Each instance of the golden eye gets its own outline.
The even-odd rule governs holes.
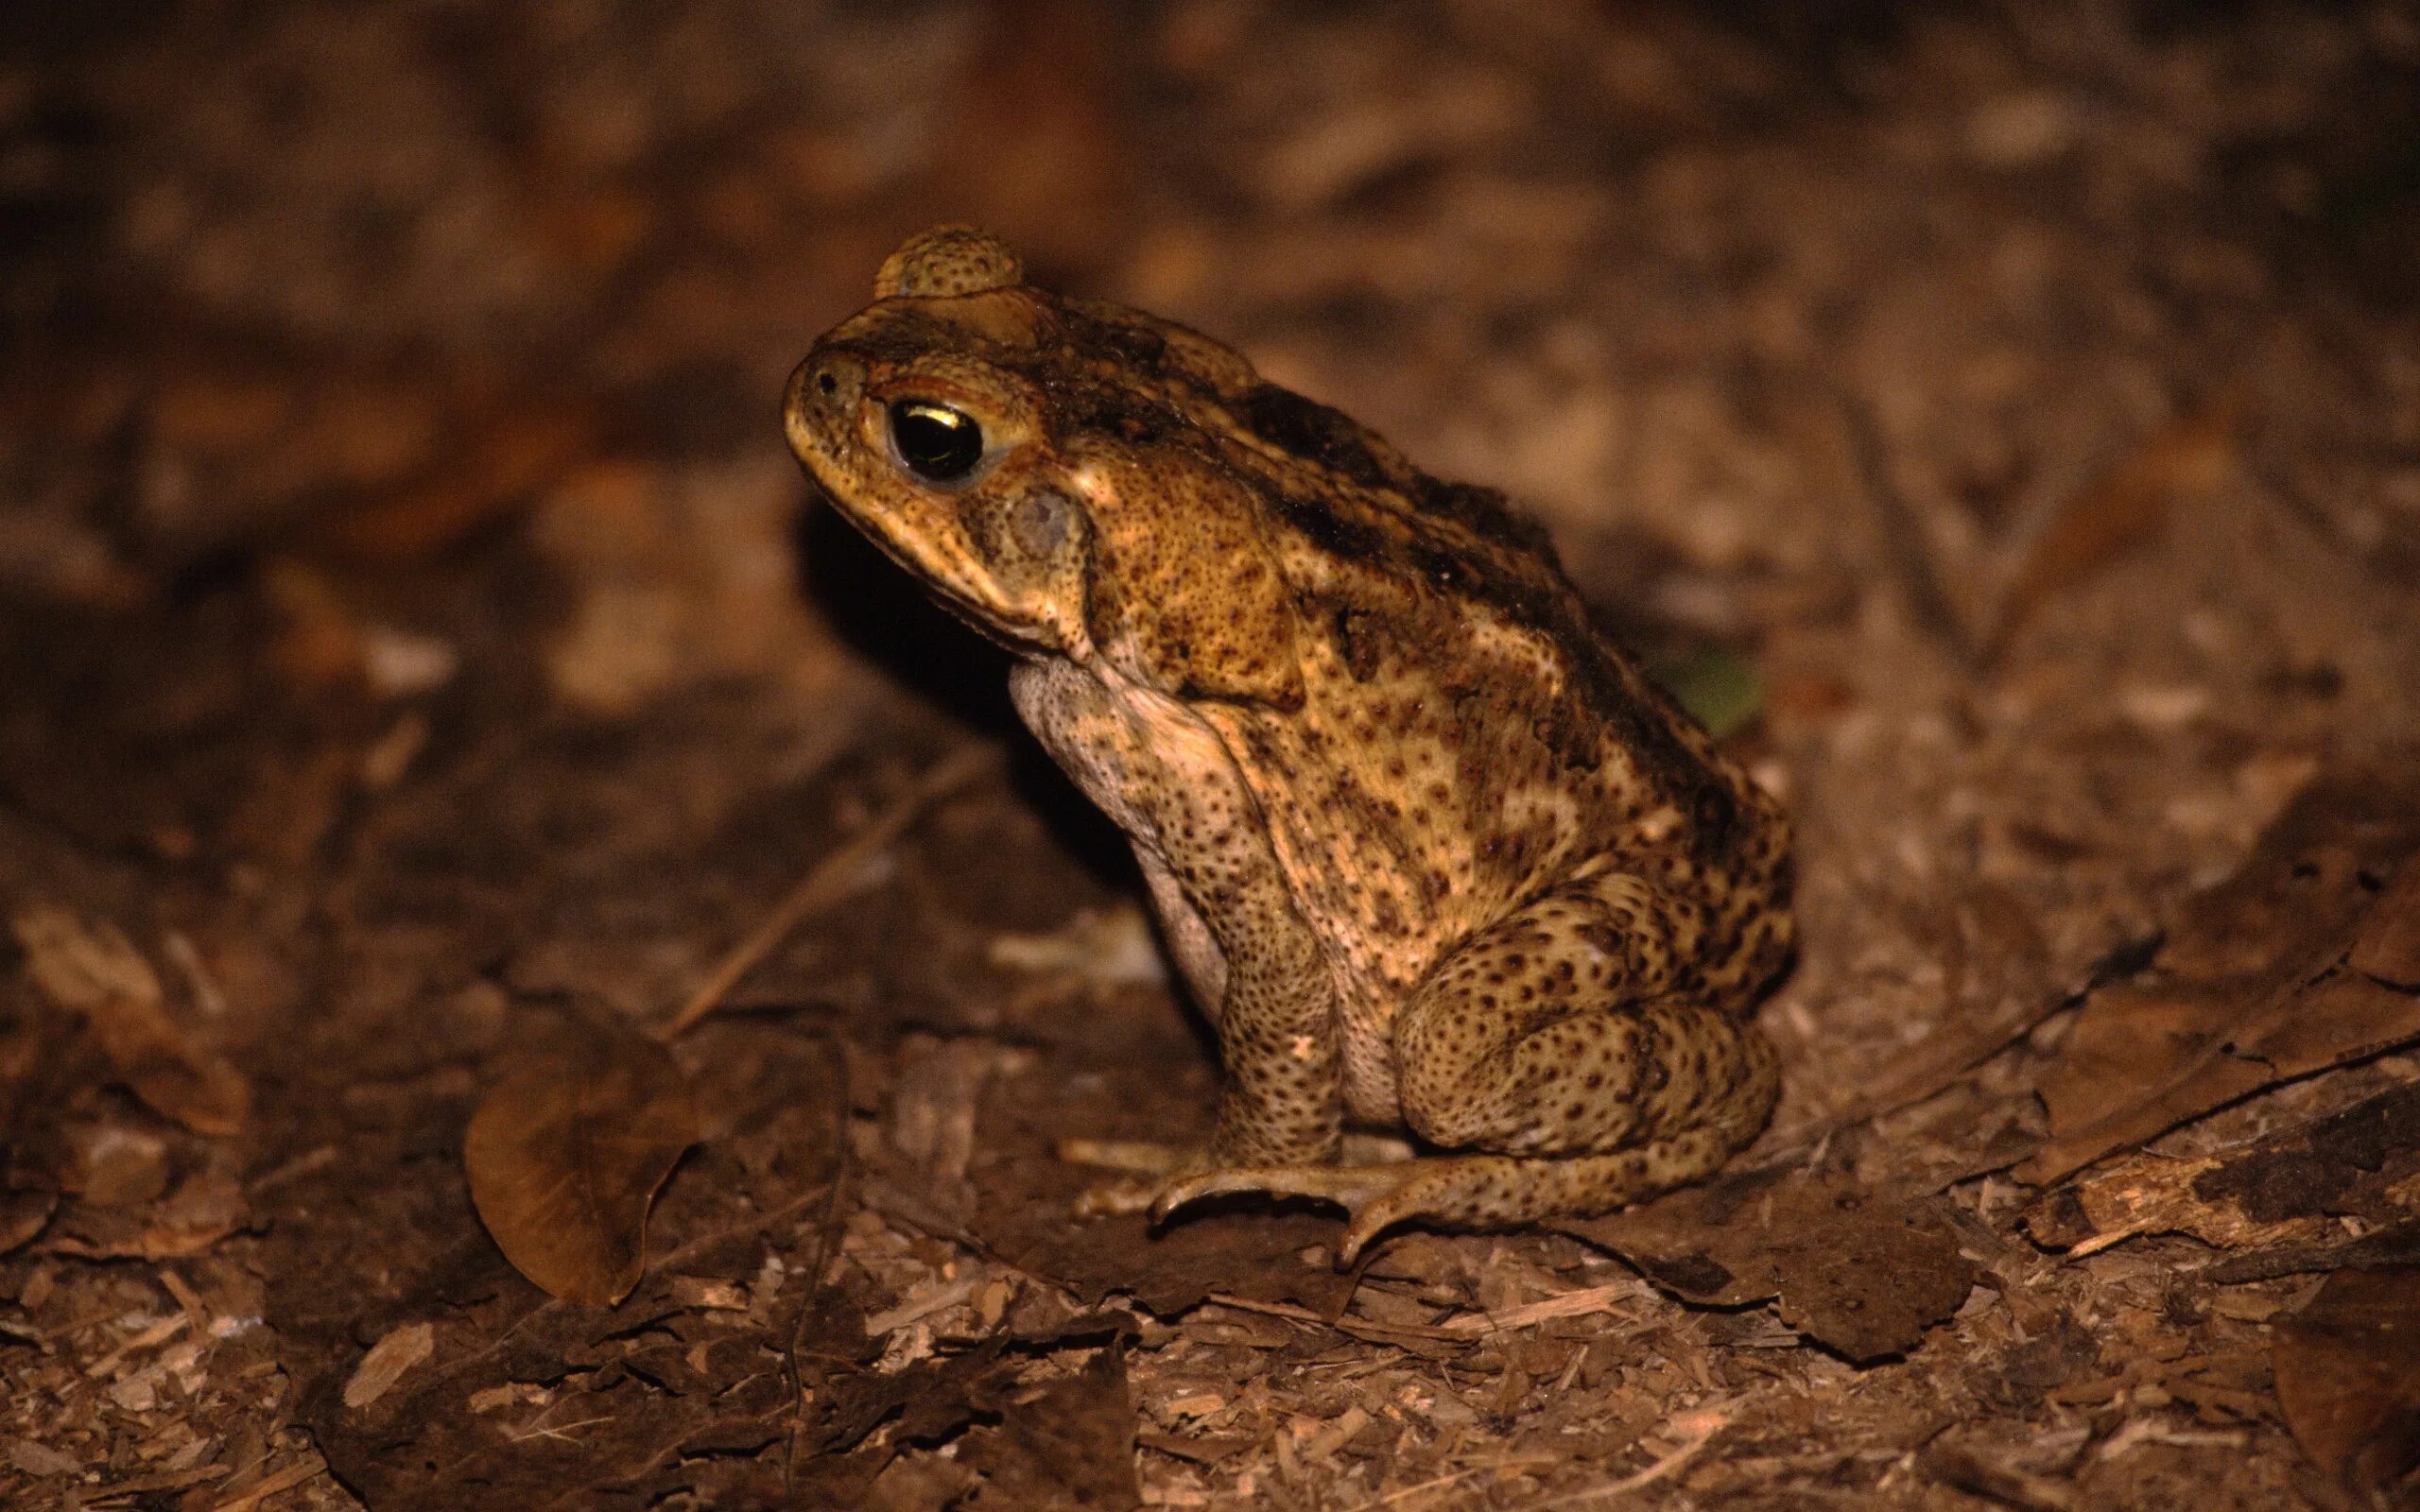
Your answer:
[[[965,480],[982,459],[986,443],[979,423],[961,410],[931,401],[906,399],[891,403],[888,412],[892,445],[900,462],[917,477],[933,484],[950,484]]]

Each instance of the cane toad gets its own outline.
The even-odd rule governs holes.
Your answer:
[[[1746,1016],[1790,950],[1789,826],[1774,803],[1595,631],[1545,536],[1486,489],[1434,480],[1345,415],[1260,379],[1243,357],[1192,330],[1136,311],[1030,287],[1010,249],[980,232],[944,227],[910,239],[879,270],[875,302],[821,337],[788,383],[784,418],[789,444],[822,494],[950,610],[1016,653],[1013,702],[1046,748],[1131,839],[1171,953],[1217,1032],[1226,1080],[1208,1148],[1170,1158],[1149,1194],[1155,1218],[1204,1194],[1248,1191],[1331,1199],[1349,1211],[1340,1264],[1398,1219],[1479,1228],[1603,1211],[1709,1174],[1764,1125],[1778,1091],[1775,1055]],[[1432,1152],[1408,1162],[1339,1163],[1346,1122],[1415,1133]]]

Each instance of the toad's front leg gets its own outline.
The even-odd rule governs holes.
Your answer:
[[[1150,1208],[1169,1178],[1250,1164],[1327,1162],[1339,1155],[1342,1110],[1340,1030],[1325,953],[1292,901],[1260,809],[1216,734],[1175,701],[1056,660],[1021,665],[1011,680],[1018,710],[1053,757],[1130,838],[1167,942],[1199,1005],[1215,1022],[1225,1076],[1215,1133],[1207,1147],[1181,1149],[1086,1141],[1063,1142],[1062,1158],[1144,1173],[1155,1181],[1098,1186],[1078,1202],[1080,1215]]]
[[[1186,1180],[1251,1168],[1319,1166],[1337,1160],[1342,1137],[1341,1034],[1330,974],[1318,943],[1284,887],[1265,842],[1247,827],[1196,828],[1224,842],[1188,866],[1172,864],[1137,847],[1162,924],[1217,1030],[1224,1076],[1216,1127],[1208,1145],[1191,1147],[1080,1140],[1062,1142],[1062,1158],[1138,1173],[1152,1179],[1102,1184],[1086,1192],[1076,1206],[1080,1217],[1148,1210],[1164,1218]]]
[[[1224,991],[1215,1013],[1223,1074],[1217,1125],[1206,1148],[1070,1140],[1060,1145],[1063,1158],[1144,1173],[1158,1180],[1109,1183],[1091,1189],[1078,1201],[1079,1216],[1148,1210],[1164,1218],[1189,1181],[1252,1168],[1316,1166],[1336,1160],[1341,1142],[1341,1050],[1332,987],[1314,942],[1288,902],[1282,915],[1255,912],[1252,928],[1227,948]]]

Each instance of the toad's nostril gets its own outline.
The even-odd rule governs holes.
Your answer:
[[[817,352],[802,364],[793,378],[791,391],[802,407],[837,420],[856,406],[863,397],[867,374],[863,363],[846,353]]]

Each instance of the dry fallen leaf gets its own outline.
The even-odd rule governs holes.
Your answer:
[[[2420,864],[2406,863],[2371,910],[2374,916],[2356,942],[2346,963],[2353,969],[2390,986],[2420,991]]]
[[[1962,1306],[1978,1274],[1947,1223],[1925,1204],[1857,1188],[1842,1177],[1749,1170],[1709,1186],[1685,1190],[1621,1213],[1557,1225],[1565,1231],[1626,1258],[1664,1289],[1694,1304],[1731,1308],[1776,1297],[1783,1322],[1854,1361],[1865,1362],[1910,1349],[1928,1328]]]
[[[413,562],[439,555],[485,524],[517,508],[591,452],[604,427],[599,414],[583,403],[541,397],[479,414],[474,401],[465,401],[455,449],[397,486],[364,490],[311,518],[303,536],[310,545],[349,559],[372,562]]]
[[[43,994],[60,1006],[83,1015],[118,1076],[147,1104],[200,1135],[234,1135],[244,1126],[251,1109],[251,1085],[232,1065],[199,1044],[168,1012],[159,977],[121,930],[106,920],[88,922],[67,910],[46,903],[22,908],[11,920],[31,977]]]
[[[143,1259],[156,1262],[200,1254],[212,1248],[244,1223],[248,1212],[245,1192],[233,1177],[221,1170],[198,1170],[164,1199],[134,1209],[112,1210],[81,1205],[52,1225],[44,1246],[55,1252],[91,1259]]]
[[[629,1293],[643,1274],[646,1221],[655,1193],[697,1136],[698,1116],[683,1074],[660,1044],[625,1028],[597,1026],[580,1034],[567,1047],[515,1073],[491,1093],[470,1121],[463,1154],[478,1214],[512,1265],[551,1295],[588,1305],[609,1306]]]
[[[46,1227],[58,1207],[56,1194],[37,1189],[14,1188],[0,1191],[0,1256],[4,1256],[33,1239]]]
[[[1135,1467],[1136,1421],[1121,1347],[1114,1346],[1096,1351],[1090,1363],[1070,1378],[1055,1382],[1035,1398],[1008,1407],[995,1427],[978,1429],[967,1438],[961,1456],[986,1482],[984,1503],[1031,1506],[1055,1505],[1081,1508],[1125,1508],[1142,1505]]]
[[[2044,1184],[2267,1086],[2385,1051],[2420,1037],[2420,992],[2400,984],[2420,973],[2411,911],[2420,902],[2420,780],[2409,763],[2381,762],[2324,774],[2294,799],[2233,878],[2189,900],[2148,972],[2093,994],[2041,1091],[2052,1137],[2014,1173],[2030,1183]]]
[[[2278,1327],[2272,1353],[2277,1395],[2290,1429],[2311,1459],[2365,1504],[2408,1504],[2392,1499],[2420,1466],[2420,1266],[2338,1272],[2307,1307]]]
[[[2156,539],[2176,504],[2215,491],[2235,467],[2234,404],[2223,403],[2173,421],[2063,503],[2033,541],[2002,600],[1988,649],[1995,654],[2009,643],[2045,599]]]

